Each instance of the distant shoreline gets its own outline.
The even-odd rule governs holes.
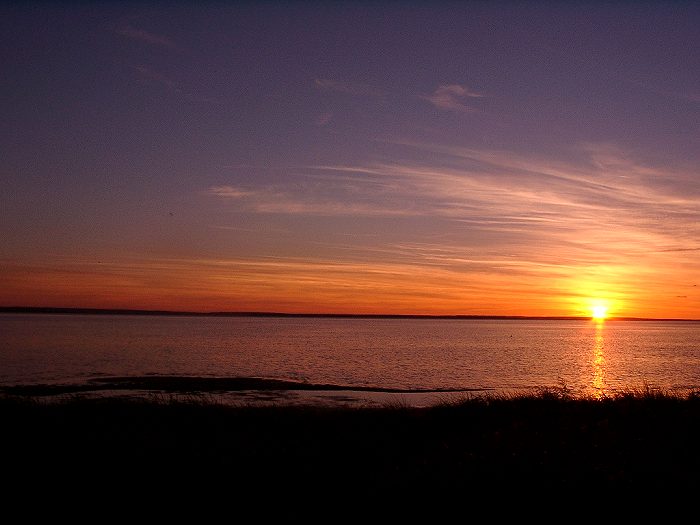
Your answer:
[[[220,317],[301,318],[394,319],[462,320],[543,320],[590,321],[592,317],[586,316],[520,316],[498,315],[440,315],[418,314],[363,314],[341,313],[295,313],[273,312],[227,312],[223,311],[205,312],[158,310],[123,309],[73,308],[50,307],[0,306],[0,313],[49,314],[80,315],[168,316],[195,317]],[[610,317],[607,321],[662,321],[685,322],[698,322],[700,319],[625,317]]]

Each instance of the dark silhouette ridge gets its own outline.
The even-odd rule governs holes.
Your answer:
[[[0,306],[0,313],[62,314],[85,315],[123,315],[146,316],[219,317],[268,317],[291,318],[338,318],[361,319],[428,319],[465,320],[473,319],[496,320],[552,320],[591,321],[591,316],[520,316],[498,315],[440,315],[418,314],[363,314],[341,313],[295,313],[273,312],[228,312],[224,311],[204,312],[159,310],[120,309],[78,308],[46,307],[7,306]],[[683,321],[692,322],[700,321],[700,319],[625,317],[611,317],[606,320],[639,321],[670,321],[679,322]]]

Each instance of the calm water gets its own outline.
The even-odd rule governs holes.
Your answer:
[[[0,384],[81,382],[99,376],[147,375],[250,376],[300,380],[315,383],[417,389],[446,388],[489,388],[508,391],[534,387],[555,386],[562,381],[580,393],[598,393],[640,387],[645,383],[669,389],[699,388],[700,377],[700,323],[611,321],[601,324],[583,321],[421,320],[329,319],[295,318],[237,318],[42,315],[0,314]]]

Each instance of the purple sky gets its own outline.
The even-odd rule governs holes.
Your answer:
[[[700,261],[700,6],[696,3],[420,3],[269,3],[227,7],[225,3],[187,4],[21,4],[0,6],[0,141],[0,304],[224,310],[344,311],[381,313],[580,314],[599,301],[619,315],[700,317],[697,277]]]

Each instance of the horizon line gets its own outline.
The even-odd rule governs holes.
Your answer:
[[[187,311],[116,308],[49,307],[19,306],[0,306],[0,313],[66,314],[81,315],[135,315],[200,317],[262,317],[341,318],[390,319],[457,319],[528,320],[592,320],[592,316],[544,316],[510,315],[458,314],[417,314],[363,313],[316,313],[308,312],[300,313],[257,311]],[[700,321],[694,318],[665,318],[633,317],[625,316],[623,317],[608,317],[605,321]]]

